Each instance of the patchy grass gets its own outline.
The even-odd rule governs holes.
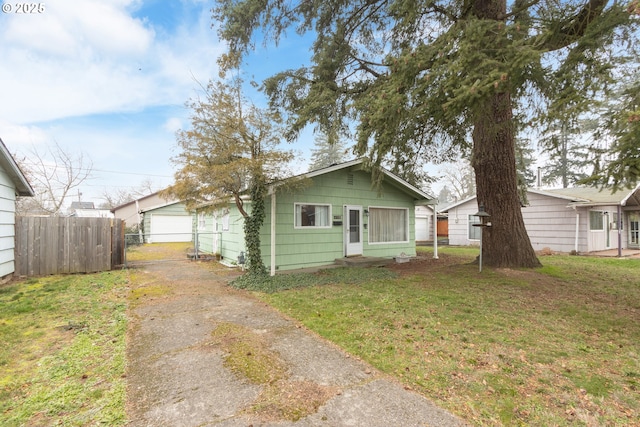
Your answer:
[[[422,258],[407,264],[395,264],[389,267],[396,277],[372,278],[365,281],[333,281],[258,296],[339,345],[472,423],[483,425],[637,425],[640,411],[640,261],[554,255],[540,258],[544,267],[536,270],[484,269],[482,273],[471,263],[477,254],[477,248],[441,248],[438,260],[432,260],[430,250],[421,251]]]
[[[249,329],[232,323],[220,323],[212,333],[213,344],[223,349],[227,353],[225,364],[231,371],[255,384],[262,385],[262,390],[258,398],[246,412],[250,414],[259,415],[261,420],[270,421],[276,421],[283,420],[296,421],[308,415],[316,412],[319,407],[335,394],[335,388],[323,386],[307,381],[291,381],[285,363],[279,358],[278,354],[269,349],[267,344],[263,338]]]
[[[182,259],[186,258],[188,253],[193,247],[193,242],[170,242],[166,243],[146,244],[137,246],[133,245],[127,247],[126,258],[127,262],[143,262],[165,260],[170,259],[174,259],[178,256]]]
[[[256,384],[271,384],[285,377],[286,367],[276,354],[270,350],[262,338],[247,328],[231,323],[220,323],[212,333],[214,344],[220,346],[227,354],[224,365],[229,369]]]
[[[116,426],[125,424],[124,400],[125,396],[125,349],[127,272],[108,272],[99,274],[64,276],[52,276],[12,283],[0,288],[0,339],[3,344],[0,348],[0,425],[7,426],[36,425],[54,425],[79,426],[103,424]]]

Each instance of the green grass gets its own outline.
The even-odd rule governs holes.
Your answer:
[[[394,279],[396,275],[391,271],[381,268],[353,268],[342,267],[321,270],[315,273],[288,273],[274,276],[270,276],[246,274],[235,279],[231,284],[234,288],[271,293],[290,289],[321,285],[332,283],[345,283],[354,284],[367,282],[373,280]]]
[[[125,377],[126,292],[127,272],[107,272],[88,275],[52,276],[13,283],[0,288],[0,339],[3,344],[0,348],[0,426],[59,425],[69,426],[102,425],[116,426],[125,424]]]
[[[635,425],[640,416],[640,261],[555,255],[540,258],[544,267],[531,271],[486,268],[479,274],[477,265],[469,264],[477,254],[477,249],[440,248],[440,263],[426,264],[423,270],[398,276],[370,277],[366,280],[335,280],[279,292],[257,293],[258,296],[349,351],[399,379],[408,386],[476,425]],[[356,278],[362,275],[361,271],[352,270]]]

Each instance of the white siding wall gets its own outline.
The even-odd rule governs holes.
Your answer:
[[[15,267],[14,262],[15,234],[15,186],[4,170],[0,170],[0,277],[3,277],[14,272]]]
[[[618,232],[613,224],[614,219],[614,215],[617,211],[617,206],[596,206],[598,207],[584,208],[580,210],[585,220],[581,225],[582,229],[587,237],[587,251],[597,251],[614,248],[618,248]],[[591,230],[589,222],[590,215],[590,211],[603,212],[603,218],[604,230]],[[629,225],[623,212],[623,233],[621,235],[623,248],[627,247],[626,229]],[[624,224],[625,220],[627,224]]]
[[[462,246],[471,245],[479,245],[479,240],[469,240],[468,235],[468,216],[478,212],[478,207],[475,199],[474,199],[449,210],[448,224],[449,236],[449,244]]]
[[[588,251],[585,231],[588,223],[588,219],[583,212],[579,212],[569,207],[569,200],[532,193],[528,193],[528,206],[522,208],[524,222],[534,250],[540,250],[544,248],[549,248],[554,251],[565,252],[570,252],[575,249],[576,225],[576,214],[579,213],[580,229],[578,244],[578,252]]]
[[[528,198],[529,206],[522,208],[524,222],[534,250],[540,250],[544,248],[549,248],[554,251],[569,252],[574,249],[575,237],[576,211],[568,207],[569,201],[552,197],[529,193]],[[449,213],[449,244],[454,245],[479,245],[479,240],[468,240],[468,216],[474,214],[479,210],[475,199],[468,202],[451,209]],[[585,213],[580,214],[580,226],[579,251],[587,251],[587,242],[584,231],[588,225],[588,218],[585,218]]]
[[[611,224],[614,219],[614,213],[618,211],[616,206],[581,207],[575,209],[569,207],[570,201],[555,197],[532,193],[528,193],[528,206],[522,208],[523,219],[534,250],[549,248],[554,251],[563,252],[570,252],[576,248],[576,222],[578,222],[577,252],[587,252],[618,248],[618,232]],[[480,241],[468,239],[468,216],[478,212],[477,201],[473,199],[449,210],[449,245],[478,245]],[[603,219],[605,230],[590,231],[589,215],[590,210],[608,212]],[[624,213],[623,229],[621,235],[622,247],[626,249],[628,240],[628,222],[627,217]],[[607,241],[607,229],[609,236]]]

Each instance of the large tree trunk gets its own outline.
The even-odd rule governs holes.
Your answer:
[[[491,227],[483,227],[483,264],[495,267],[537,267],[541,265],[533,249],[523,221],[517,183],[511,97],[509,93],[497,93],[491,98],[476,120],[473,133],[474,144],[472,162],[475,171],[478,206],[483,205],[490,218]]]
[[[478,206],[483,205],[490,218],[491,227],[483,227],[483,262],[487,265],[495,267],[537,267],[541,265],[533,249],[524,224],[517,182],[513,120],[513,107],[509,90],[490,95],[477,113],[474,124],[472,165],[475,171]],[[503,20],[506,12],[506,0],[474,0],[473,12],[479,19]]]

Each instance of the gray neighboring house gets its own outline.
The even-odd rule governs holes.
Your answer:
[[[137,225],[141,228],[143,219],[142,212],[147,209],[154,208],[177,202],[176,200],[168,199],[161,197],[160,192],[156,192],[123,204],[111,209],[115,217],[115,218],[124,220],[126,227],[133,227]]]
[[[623,190],[616,192],[585,187],[547,190],[528,189],[527,205],[522,208],[523,219],[534,250],[548,248],[554,251],[586,253],[617,248],[620,254],[623,249],[640,249],[640,185],[632,190]],[[448,213],[449,245],[479,245],[479,227],[472,226],[480,220],[475,215],[478,211],[478,204],[475,196],[450,206],[444,211]]]
[[[2,140],[0,138],[0,277],[5,277],[15,272],[15,226],[16,204],[16,197],[21,196],[32,197],[35,195],[33,189],[22,172]]]
[[[94,203],[92,202],[73,201],[71,204],[69,211],[70,211],[70,217],[98,218],[114,218],[114,215],[112,211],[108,209],[96,209]]]

